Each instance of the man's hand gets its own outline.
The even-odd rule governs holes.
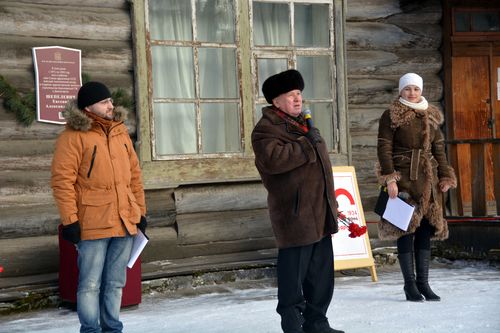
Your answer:
[[[316,146],[322,140],[321,137],[319,129],[315,127],[311,127],[306,134],[306,138],[310,141],[313,146]]]
[[[141,216],[140,221],[137,225],[137,227],[141,230],[144,235],[145,233],[145,231],[147,227],[147,221],[145,216]]]
[[[62,234],[62,238],[74,244],[77,244],[81,239],[81,232],[80,228],[79,221],[77,221],[71,224],[63,226],[61,234]]]

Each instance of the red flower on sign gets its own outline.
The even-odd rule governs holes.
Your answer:
[[[353,222],[345,215],[340,211],[337,213],[338,221],[348,228],[349,233],[350,232],[349,236],[350,238],[354,238],[359,237],[365,234],[367,230],[367,226],[360,226],[357,224]]]

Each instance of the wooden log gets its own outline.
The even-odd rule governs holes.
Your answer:
[[[0,238],[15,238],[20,237],[49,235],[57,233],[57,227],[60,223],[60,216],[50,188],[50,178],[46,177],[40,178],[32,172],[26,174],[26,179],[20,179],[19,176],[13,177],[11,182],[5,180],[0,182],[0,214],[1,218],[0,223]],[[157,229],[159,227],[173,227],[175,224],[176,214],[173,208],[173,198],[169,206],[168,201],[162,206],[160,200],[161,196],[146,191],[146,197],[147,215],[149,228]]]
[[[127,0],[108,0],[104,1],[100,0],[86,0],[84,3],[80,0],[17,0],[16,3],[35,4],[39,4],[44,5],[46,4],[62,6],[73,6],[80,7],[84,4],[87,7],[111,8],[124,9],[128,9],[129,5]]]
[[[379,78],[375,78],[368,76],[352,76],[349,80],[349,104],[384,104],[388,105],[394,101],[398,95],[398,84],[400,75],[396,76],[386,76]],[[431,101],[436,101],[440,100],[443,93],[442,81],[438,77],[433,75],[429,77],[424,76],[424,94],[427,99]]]
[[[229,252],[212,254],[211,251],[214,245],[204,245],[205,252],[198,256],[181,259],[176,259],[150,262],[142,264],[142,277],[147,280],[152,279],[157,279],[172,276],[189,275],[202,272],[213,271],[223,271],[253,268],[267,266],[276,266],[277,250],[272,244],[264,250],[255,250],[237,251],[241,247],[241,243],[237,243],[238,248],[230,249]]]
[[[0,239],[14,239],[24,237],[54,235],[57,233],[57,227],[60,223],[59,213],[54,203],[42,204],[46,201],[52,200],[47,196],[44,197],[40,196],[38,204],[12,204],[7,207],[0,207],[2,218],[0,222]]]
[[[0,141],[17,140],[55,140],[64,127],[63,125],[59,125],[39,122],[35,120],[29,127],[27,127],[17,122],[12,114],[13,119],[0,121]],[[134,138],[136,134],[136,121],[134,113],[131,111],[125,123],[128,129],[130,137]]]
[[[436,1],[432,1],[433,3],[429,2],[427,3],[431,5],[419,8],[413,8],[408,11],[407,8],[402,8],[403,12],[399,13],[387,18],[386,22],[397,25],[401,27],[407,27],[411,25],[420,25],[422,26],[437,25],[441,24],[442,14],[442,6]]]
[[[82,72],[92,69],[93,71],[104,70],[108,73],[125,73],[129,72],[133,69],[132,58],[132,50],[130,41],[108,41],[96,40],[32,37],[1,35],[0,40],[2,47],[0,50],[0,67],[3,73],[10,69],[23,69],[33,71],[33,58],[32,47],[54,46],[58,46],[82,50],[81,51]]]
[[[35,141],[30,140],[14,139],[10,139],[6,140],[0,140],[1,153],[0,160],[0,171],[2,168],[3,158],[8,157],[36,157],[45,159],[49,158],[51,160],[55,145],[55,139],[39,139]],[[42,161],[43,165],[47,165],[47,161]],[[0,115],[2,114],[0,111]],[[1,123],[1,117],[0,120]]]
[[[88,74],[92,80],[103,82],[105,84],[112,90],[118,88],[122,88],[132,95],[133,92],[133,77],[132,73],[109,72],[98,69],[94,71],[93,69],[89,68],[87,69],[83,68],[81,72]],[[7,72],[0,63],[0,71],[8,83],[21,93],[26,92],[33,92],[35,89],[35,82],[33,68],[29,69],[7,69]]]
[[[52,159],[52,154],[47,154],[43,155],[28,156],[30,155],[12,157],[5,155],[2,157],[0,157],[0,168],[1,172],[9,170],[25,171],[38,170],[49,170],[51,165]],[[27,141],[27,143],[37,144],[32,141]]]
[[[182,273],[190,274],[196,272],[201,268],[225,267],[235,269],[252,266],[263,259],[271,259],[276,258],[275,242],[273,237],[246,240],[184,246],[175,245],[176,233],[174,228],[152,228],[147,230],[150,240],[141,257],[143,264],[143,278],[154,278],[165,274],[176,275]],[[1,273],[3,278],[55,273],[59,270],[59,251],[58,238],[55,234],[50,236],[28,237],[19,237],[15,239],[0,239],[0,264],[5,270]]]
[[[432,27],[422,27],[421,30],[427,30],[427,34],[415,34],[406,31],[395,25],[378,22],[347,22],[345,38],[348,51],[349,50],[397,50],[402,48],[413,49],[438,49],[441,42],[441,29],[439,25]]]
[[[178,242],[181,245],[197,244],[211,242],[231,241],[245,239],[269,237],[273,235],[269,215],[267,209],[257,209],[255,210],[247,210],[219,212],[197,213],[177,215],[177,222],[179,235]]]
[[[12,239],[0,239],[0,264],[3,268],[2,277],[9,277],[30,275],[51,273],[57,271],[59,266],[58,255],[58,238],[54,235],[50,236],[28,237]]]
[[[233,210],[242,210],[263,208],[267,207],[267,193],[261,182],[255,183],[231,184],[203,186],[183,186],[175,189],[174,193],[176,209],[178,214],[193,213]]]
[[[176,218],[175,203],[173,196],[173,189],[160,189],[158,190],[148,190],[145,192],[146,200],[146,207],[147,211],[148,225],[154,227],[174,226]]]
[[[442,60],[441,53],[437,50],[424,49],[426,50],[396,50],[392,52],[379,50],[370,50],[366,51],[360,50],[352,50],[347,52],[347,70],[349,75],[371,75],[375,76],[390,75],[401,75],[409,71],[421,74],[438,74],[442,67]]]
[[[363,0],[350,0],[345,3],[347,3],[346,20],[349,21],[363,21],[380,19],[388,17],[402,12],[402,9],[400,7],[400,1],[396,0],[373,0],[369,1]]]
[[[39,4],[30,4],[4,1],[0,3],[0,30],[4,35],[23,36],[30,36],[64,38],[88,39],[99,40],[130,40],[131,36],[131,30],[130,15],[128,11],[122,9],[112,8],[87,7],[84,2],[80,2],[76,7]]]

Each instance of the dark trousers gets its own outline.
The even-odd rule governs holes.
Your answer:
[[[310,245],[283,249],[279,249],[277,266],[278,286],[278,302],[277,311],[281,316],[281,325],[284,332],[289,333],[302,332],[302,327],[307,331],[329,327],[326,312],[333,296],[334,284],[334,267],[332,243],[331,237],[327,236],[318,242]]]
[[[427,219],[423,218],[420,225],[416,230],[415,233],[402,236],[397,241],[398,253],[416,252],[420,250],[430,250],[431,245],[430,240],[435,231],[435,227],[431,226]]]

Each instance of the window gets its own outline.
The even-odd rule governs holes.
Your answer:
[[[299,70],[303,76],[305,83],[303,94],[305,100],[304,107],[309,108],[315,121],[327,143],[327,145],[332,152],[336,152],[337,132],[334,128],[336,121],[336,107],[334,86],[335,76],[333,71],[335,60],[333,37],[333,8],[333,3],[329,1],[318,1],[314,3],[307,3],[296,1],[266,2],[256,0],[252,2],[253,8],[253,53],[255,73],[258,79],[257,87],[261,87],[264,80],[271,75],[291,67]],[[267,104],[259,88],[256,96],[257,102],[254,118],[256,121],[260,116],[260,109]]]
[[[139,153],[147,188],[175,184],[258,179],[251,144],[251,132],[261,115],[261,108],[267,104],[261,92],[262,82],[269,76],[289,68],[296,68],[303,74],[305,85],[305,107],[311,109],[315,123],[320,129],[332,154],[347,156],[346,99],[343,53],[343,36],[335,33],[342,30],[344,8],[342,0],[156,0],[138,1],[132,0],[133,7],[137,92],[137,108],[139,116]]]
[[[500,9],[468,9],[456,8],[454,11],[454,33],[474,33],[479,34],[496,33],[500,33]]]
[[[218,153],[241,152],[240,117],[240,100],[237,73],[237,53],[234,0],[219,0],[215,1],[203,0],[190,1],[182,0],[149,0],[148,16],[152,64],[152,73],[153,135],[154,139],[153,154],[156,160],[178,155],[200,155]]]

